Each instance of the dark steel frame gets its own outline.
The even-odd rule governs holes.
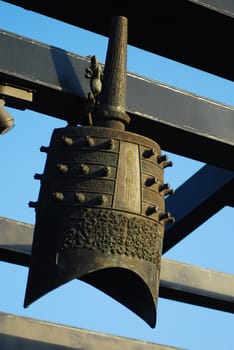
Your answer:
[[[234,31],[234,5],[232,1],[228,0],[165,0],[156,2],[154,11],[150,11],[151,6],[151,2],[146,2],[144,7],[139,3],[134,3],[134,12],[131,8],[127,10],[125,6],[121,7],[118,3],[111,7],[111,13],[119,13],[128,17],[129,25],[129,44],[142,49],[208,72],[232,81],[234,80],[233,56],[231,42],[231,35]],[[99,11],[98,16],[95,10],[90,12],[90,3],[84,3],[81,11],[77,11],[75,2],[71,0],[66,2],[59,2],[54,6],[53,0],[47,0],[45,4],[38,1],[22,0],[5,0],[8,2],[20,6],[24,8],[88,30],[108,37],[109,33],[109,24],[112,16],[106,7],[104,1],[99,2],[99,8],[105,8],[105,11]]]

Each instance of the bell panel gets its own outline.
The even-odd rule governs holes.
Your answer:
[[[132,143],[121,141],[120,146],[118,166],[114,198],[113,208],[118,209],[123,209],[132,212],[141,213],[141,186],[140,171],[139,156],[138,145]]]

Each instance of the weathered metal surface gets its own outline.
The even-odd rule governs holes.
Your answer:
[[[12,315],[13,314],[0,313],[0,338],[1,350],[17,350],[21,349],[26,350],[76,350],[94,350],[98,349],[107,350],[117,350],[121,349],[130,350],[135,350],[139,349],[144,350],[181,350],[183,349],[134,339],[111,335],[99,332],[85,330],[83,329],[37,320],[29,318]]]
[[[193,67],[197,68],[233,81],[234,79],[233,56],[231,43],[234,30],[234,22],[233,18],[234,10],[233,2],[228,0],[216,1],[204,0],[205,1],[196,0],[164,0],[158,2],[155,11],[148,10],[152,7],[145,5],[143,8],[141,3],[134,4],[134,11],[121,10],[118,5],[115,6],[116,12],[126,16],[129,21],[129,44],[160,55]],[[47,1],[46,6],[43,3],[26,0],[7,0],[7,2],[20,6],[24,8],[77,26],[103,35],[108,36],[109,32],[109,25],[112,15],[109,14],[108,9],[97,16],[95,11],[89,11],[89,5],[85,3],[82,4],[84,10],[77,13],[75,4],[72,0],[67,3],[59,2],[55,7],[53,1]],[[99,3],[100,7],[105,7],[105,3]]]
[[[232,275],[186,264],[168,259],[162,258],[160,280],[159,293],[159,297],[180,301],[185,303],[207,307],[233,313],[234,311],[234,276]],[[0,218],[0,260],[28,267],[30,258],[33,233],[33,225],[28,224],[5,218]]]
[[[160,83],[143,77],[127,73],[127,92],[126,111],[132,119],[128,130],[148,137],[160,144],[161,148],[167,151],[207,163],[234,170],[234,166],[232,161],[234,141],[233,137],[234,133],[233,121],[234,117],[234,107],[225,105]],[[0,69],[0,78],[2,82],[26,88],[36,92],[33,96],[33,101],[28,108],[43,114],[65,119],[79,118],[82,125],[81,109],[87,110],[87,96],[90,89],[90,81],[85,76],[85,72],[90,63],[88,59],[72,53],[4,31],[0,31],[0,46],[1,50]],[[17,108],[15,104],[6,97],[6,105]],[[226,155],[217,157],[217,153]],[[14,57],[18,57],[17,62]]]
[[[44,173],[36,178],[41,179],[41,187],[37,203],[30,204],[36,208],[36,219],[30,265],[24,303],[25,307],[52,290],[75,278],[81,279],[106,293],[133,311],[151,326],[155,328],[164,227],[167,222],[173,219],[170,213],[165,212],[165,195],[169,193],[169,189],[164,183],[164,169],[168,164],[166,158],[162,156],[160,146],[150,139],[124,130],[130,119],[126,112],[126,69],[127,47],[127,18],[117,15],[112,21],[102,88],[100,95],[91,97],[95,100],[94,111],[90,112],[89,118],[93,126],[77,126],[78,122],[74,120],[67,127],[54,130],[48,150]]]
[[[154,141],[132,133],[103,127],[69,127],[54,130],[49,148],[44,172],[41,176],[41,187],[38,202],[34,204],[36,208],[36,220],[32,253],[25,305],[27,306],[49,291],[74,278],[79,278],[95,286],[129,307],[154,326],[155,318],[155,301],[157,297],[164,224],[171,218],[165,215],[164,204],[165,189],[159,190],[163,183],[163,168],[166,162],[161,160],[161,149]],[[150,184],[146,181],[152,179],[158,179]],[[139,303],[139,296],[145,303]]]
[[[164,253],[173,247],[194,230],[201,225],[208,219],[220,210],[226,205],[233,206],[234,180],[234,172],[210,165],[206,165],[191,177],[175,191],[173,196],[168,197],[166,200],[166,210],[173,213],[175,218],[175,222],[172,226],[169,222],[166,229],[164,238],[163,253]]]

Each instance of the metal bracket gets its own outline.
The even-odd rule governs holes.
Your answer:
[[[24,110],[27,106],[27,105],[33,101],[33,91],[29,89],[17,86],[10,85],[2,82],[0,85],[0,97],[2,97],[5,101],[7,105],[11,107],[12,103],[13,104],[15,108],[16,108]]]

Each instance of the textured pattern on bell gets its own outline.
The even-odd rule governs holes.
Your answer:
[[[164,163],[159,145],[148,138],[129,132],[100,127],[69,127],[54,130],[50,144],[47,150],[47,160],[41,182],[41,187],[36,208],[36,222],[32,250],[32,257],[25,299],[25,307],[48,292],[74,278],[78,278],[93,285],[117,300],[144,319],[152,328],[156,325],[156,308],[159,284],[160,266],[165,221],[169,217],[165,215],[164,196],[168,186],[163,187],[163,173]]]

